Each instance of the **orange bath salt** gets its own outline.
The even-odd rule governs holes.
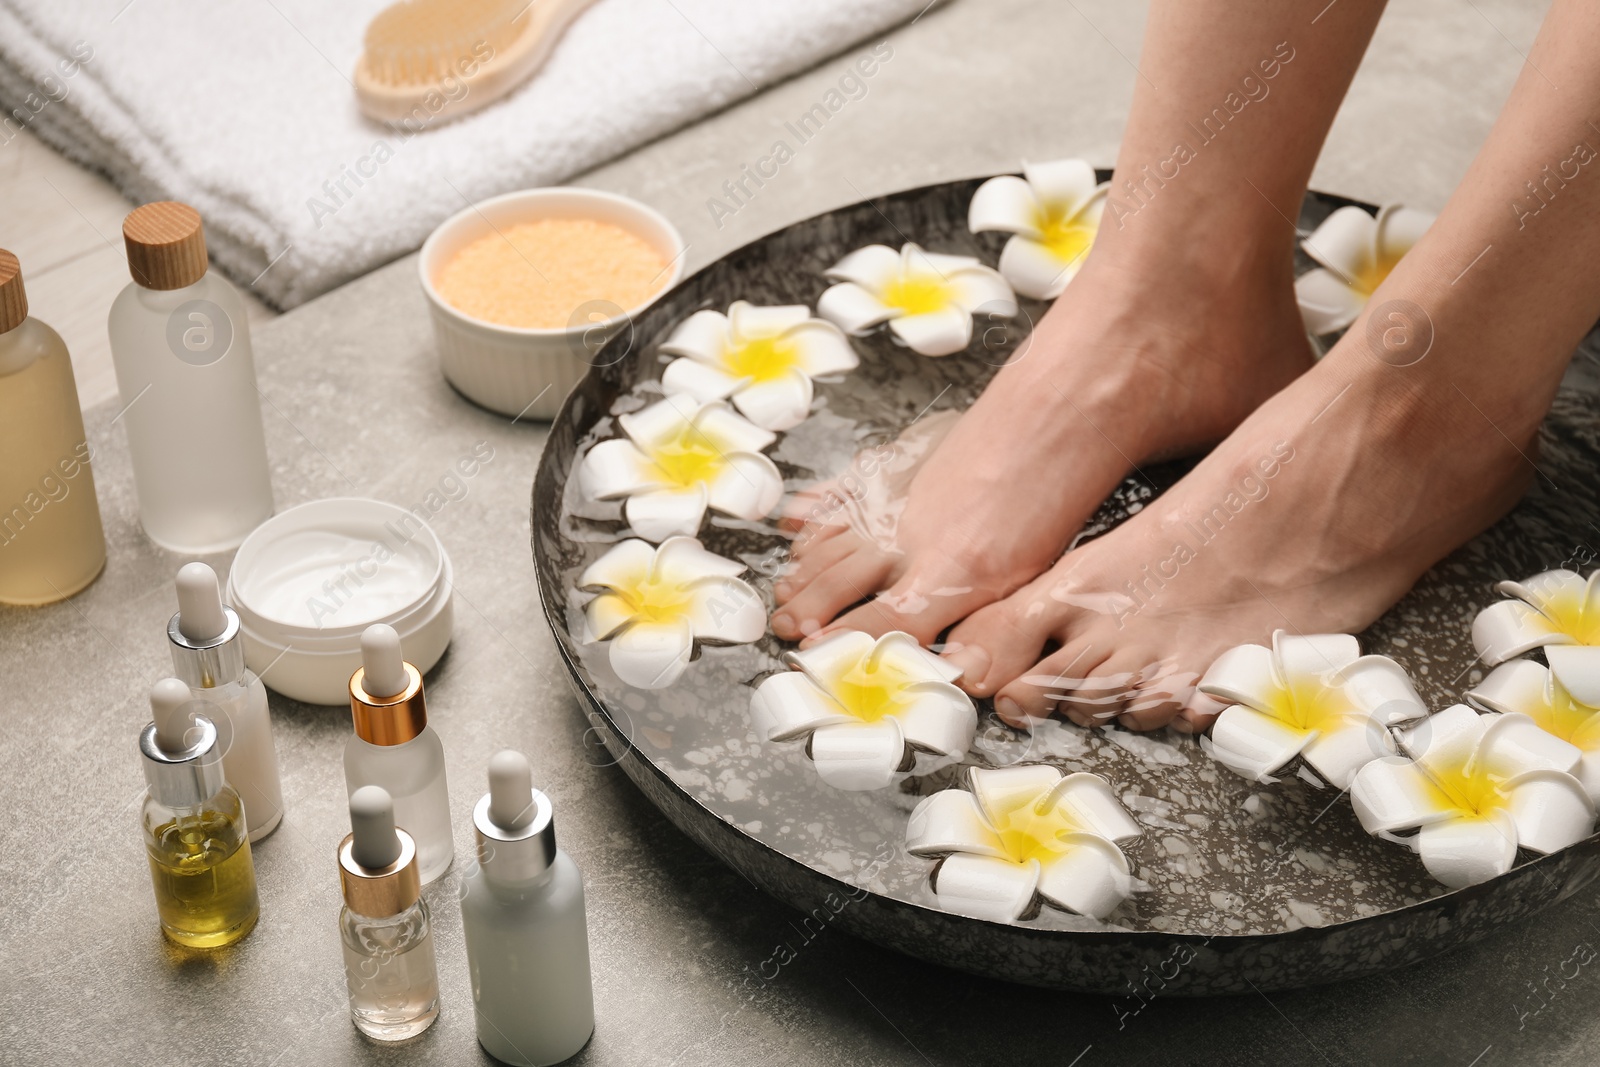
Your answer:
[[[668,261],[645,240],[615,225],[586,218],[549,218],[504,227],[465,246],[445,264],[434,284],[445,302],[465,314],[502,325],[521,328],[558,329],[585,325],[638,306],[657,293],[668,276]],[[609,308],[584,308],[594,302],[604,302]]]

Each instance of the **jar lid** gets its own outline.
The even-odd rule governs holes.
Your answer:
[[[367,498],[328,498],[287,509],[257,527],[238,549],[227,581],[227,599],[239,616],[247,663],[272,688],[294,698],[329,705],[348,704],[350,677],[360,663],[362,632],[375,622],[393,626],[404,642],[406,657],[422,673],[430,669],[448,645],[451,623],[452,569],[443,545],[421,516],[391,503]]]

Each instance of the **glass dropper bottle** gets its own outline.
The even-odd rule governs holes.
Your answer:
[[[188,948],[212,948],[230,944],[246,936],[258,922],[259,902],[243,806],[237,793],[225,781],[216,728],[183,682],[171,677],[155,684],[150,697],[154,720],[142,730],[139,744],[147,787],[141,818],[161,928],[168,938]]]
[[[337,852],[344,904],[339,919],[350,1011],[354,1025],[369,1038],[389,1042],[405,1040],[426,1031],[438,1015],[439,991],[429,912],[421,893],[416,844],[410,835],[395,825],[393,801],[387,792],[377,785],[356,789],[349,799],[352,832],[343,839]]]

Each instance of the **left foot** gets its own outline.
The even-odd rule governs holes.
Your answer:
[[[1017,726],[1059,711],[1083,726],[1118,722],[1132,729],[1156,729],[1178,717],[1177,729],[1203,730],[1222,707],[1193,688],[1213,659],[1228,647],[1247,642],[1270,644],[1271,632],[1359,632],[1402,597],[1427,568],[1511,509],[1532,477],[1529,455],[1542,406],[1458,390],[1441,372],[1452,354],[1437,351],[1421,366],[1395,368],[1372,357],[1360,322],[1322,364],[1261,407],[1181,482],[1113,532],[1065,555],[1053,568],[1011,596],[971,615],[950,634],[951,658],[970,668],[960,684],[975,696],[995,695],[998,714]]]

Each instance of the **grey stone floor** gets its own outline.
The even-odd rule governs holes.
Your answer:
[[[1211,1001],[1084,998],[1013,987],[939,970],[827,931],[807,941],[789,912],[693,846],[655,812],[591,741],[540,614],[528,552],[527,500],[543,429],[494,417],[463,402],[439,378],[411,260],[392,265],[273,322],[255,338],[279,507],[323,496],[361,494],[412,504],[481,440],[495,457],[434,523],[457,564],[457,622],[453,648],[430,678],[430,708],[447,750],[460,852],[486,757],[507,744],[527,750],[556,807],[561,838],[587,874],[599,1029],[578,1064],[1061,1064],[1590,1064],[1600,1057],[1600,979],[1589,960],[1600,943],[1600,902],[1586,892],[1533,921],[1409,971],[1328,989]],[[141,785],[134,743],[148,685],[168,670],[163,631],[178,559],[150,546],[138,529],[124,439],[112,404],[88,413],[111,555],[106,574],[73,602],[41,610],[0,610],[0,802],[0,1063],[260,1064],[489,1063],[475,1045],[452,875],[428,891],[437,926],[445,1009],[434,1030],[403,1050],[366,1044],[346,1021],[335,922],[339,902],[332,848],[345,829],[340,751],[346,715],[273,699],[289,815],[257,852],[264,920],[241,946],[212,954],[179,953],[158,934],[134,817]],[[890,35],[894,59],[750,202],[717,227],[705,203],[840,78],[843,57],[601,169],[583,181],[645,198],[675,218],[691,243],[691,268],[786,222],[881,191],[1012,167],[1019,158],[1078,154],[1109,165],[1134,79],[1143,8],[1113,1],[959,0]],[[1330,141],[1316,183],[1353,196],[1438,207],[1468,163],[1522,61],[1542,4],[1396,0]],[[795,956],[771,983],[745,982],[783,945]]]

